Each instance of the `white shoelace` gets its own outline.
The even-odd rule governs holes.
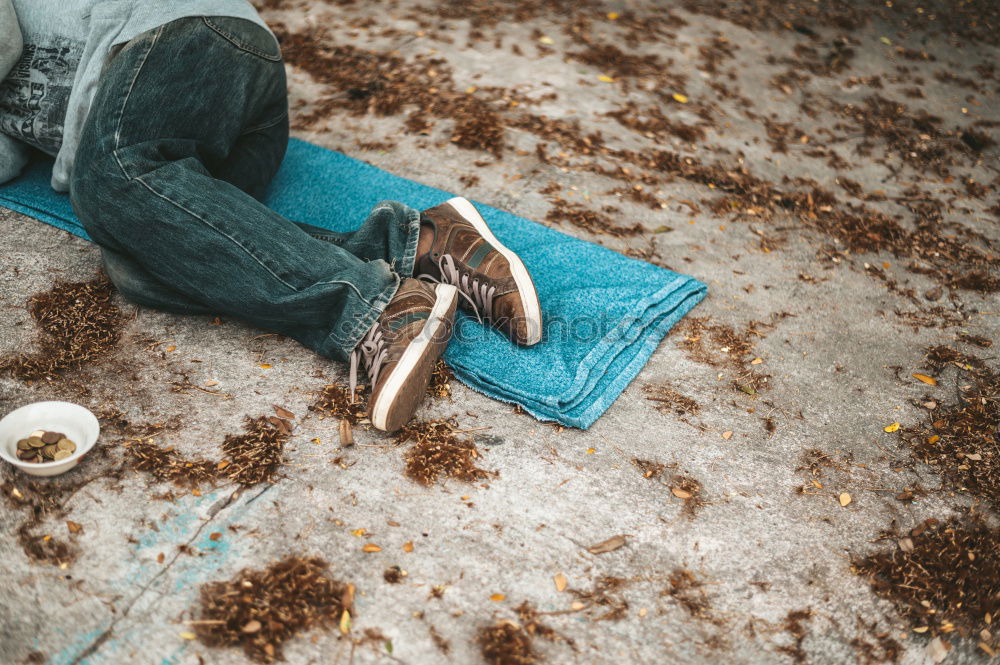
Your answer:
[[[381,327],[376,323],[352,352],[350,358],[349,390],[351,403],[355,402],[356,397],[357,376],[359,360],[363,360],[366,371],[369,377],[371,386],[375,386],[383,364],[388,354]]]
[[[419,275],[420,279],[437,283],[444,283],[456,286],[460,295],[470,304],[479,322],[483,323],[484,318],[493,319],[493,306],[496,288],[497,287],[482,283],[478,277],[472,277],[468,274],[461,275],[451,255],[445,254],[439,258],[437,265],[441,275],[440,280],[428,274]]]

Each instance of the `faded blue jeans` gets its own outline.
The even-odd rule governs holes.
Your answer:
[[[71,188],[71,203],[91,237],[101,248],[107,274],[125,297],[141,305],[179,313],[227,315],[288,336],[327,357],[346,359],[395,293],[402,277],[411,276],[419,231],[419,212],[395,201],[380,203],[354,233],[336,233],[288,220],[259,202],[285,154],[289,132],[285,73],[278,44],[265,29],[241,18],[187,18],[168,23],[129,42],[111,61],[103,75],[83,132]]]

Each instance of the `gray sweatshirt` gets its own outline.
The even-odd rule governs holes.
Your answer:
[[[0,0],[0,131],[0,183],[17,176],[27,160],[27,145],[55,156],[51,186],[58,191],[68,191],[80,136],[103,70],[114,47],[127,42],[142,33],[174,20],[191,16],[224,16],[248,19],[267,28],[247,0]]]
[[[21,55],[23,45],[21,33],[11,0],[0,0],[0,80],[6,77],[19,59]],[[0,184],[16,176],[24,166],[27,156],[25,147],[12,138],[0,133]]]

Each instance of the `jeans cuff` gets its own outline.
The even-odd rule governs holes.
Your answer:
[[[400,224],[405,227],[406,235],[406,241],[404,253],[398,260],[394,260],[392,267],[397,274],[403,277],[411,277],[413,276],[420,231],[420,221],[421,215],[420,211],[407,206],[406,209],[407,218]]]
[[[358,316],[356,322],[342,334],[330,333],[327,338],[327,344],[331,347],[332,353],[326,353],[322,355],[338,357],[344,360],[348,359],[353,351],[372,327],[396,293],[403,279],[396,273],[389,271],[394,279],[393,283],[387,287],[362,310],[362,314]]]

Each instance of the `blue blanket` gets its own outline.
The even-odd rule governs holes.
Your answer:
[[[477,206],[500,240],[520,255],[533,277],[542,303],[545,337],[542,343],[527,349],[516,347],[498,333],[463,315],[444,357],[461,381],[491,397],[520,405],[535,417],[587,429],[613,402],[642,368],[668,330],[706,295],[702,282],[575,238],[495,208]],[[447,193],[391,174],[336,152],[294,139],[267,198],[268,205],[288,218],[336,230],[349,230],[344,222],[361,221],[379,200],[395,199],[422,210],[451,197]],[[23,176],[0,187],[0,204],[87,239],[66,197],[49,188],[50,162],[33,164]]]

